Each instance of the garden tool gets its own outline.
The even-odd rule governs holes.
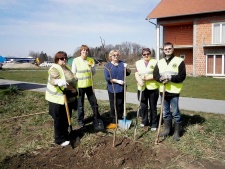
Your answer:
[[[66,95],[66,89],[62,90],[60,86],[59,88],[63,93],[64,100],[65,104],[64,102],[66,111],[69,127],[69,133],[73,132],[72,131],[72,128],[70,115],[68,103]]]
[[[165,97],[165,87],[166,83],[163,83],[163,91],[162,96],[161,109],[159,123],[158,127],[157,136],[155,142],[155,144],[158,144],[159,140],[159,136],[161,127],[163,112],[164,103]]]
[[[124,107],[123,120],[118,120],[118,125],[121,129],[128,130],[130,127],[132,121],[131,120],[127,120],[126,117],[127,116],[126,109],[126,67],[124,67]]]
[[[134,141],[136,141],[136,133],[138,124],[139,112],[141,108],[141,104],[142,94],[143,93],[142,89],[141,89],[139,97],[139,105],[136,118],[136,123],[134,133]]]
[[[93,124],[94,130],[99,131],[100,130],[104,130],[105,126],[104,128],[104,124],[102,120],[98,117],[99,115],[98,116],[96,108],[95,106],[94,117]],[[91,68],[92,63],[93,65],[92,61],[89,60],[88,64],[89,64],[91,76],[92,88],[92,90],[95,96],[94,90],[93,77],[93,76]]]
[[[64,96],[64,99],[66,111],[68,121],[69,127],[69,133],[73,132],[72,131],[71,119],[70,116],[68,104],[66,94],[62,95]]]

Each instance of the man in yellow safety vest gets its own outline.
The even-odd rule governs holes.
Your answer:
[[[161,96],[163,91],[163,87],[165,87],[165,95],[164,102],[163,117],[164,122],[165,126],[165,131],[159,135],[162,137],[165,137],[171,134],[172,129],[172,118],[174,122],[174,131],[173,140],[178,141],[180,137],[180,133],[181,115],[179,108],[179,99],[180,93],[182,89],[183,83],[186,77],[186,70],[184,60],[181,58],[173,55],[174,49],[173,44],[169,42],[165,42],[163,47],[164,54],[164,58],[160,59],[154,70],[153,75],[154,73],[154,79],[161,83],[159,89]]]

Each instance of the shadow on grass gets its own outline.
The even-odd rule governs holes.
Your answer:
[[[182,114],[182,118],[181,129],[181,136],[187,131],[187,127],[193,125],[197,124],[201,124],[205,122],[205,118],[204,118],[199,115],[192,115]]]

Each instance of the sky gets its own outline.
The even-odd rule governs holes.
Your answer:
[[[105,45],[113,45],[120,44],[127,41],[128,42],[136,43],[149,48],[156,48],[156,31],[155,26],[147,21],[146,18],[151,11],[156,7],[160,0],[0,0],[0,55],[5,56],[10,56],[27,57],[31,51],[39,53],[43,51],[45,53],[50,56],[54,56],[59,51],[65,51],[68,55],[72,55],[83,43],[91,47],[97,47],[101,46],[101,41],[100,37],[105,41]]]

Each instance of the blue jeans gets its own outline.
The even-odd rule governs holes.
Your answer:
[[[169,120],[174,119],[174,122],[179,123],[181,122],[181,116],[178,103],[179,101],[179,97],[169,96],[165,96],[164,103],[163,117],[165,120]]]

